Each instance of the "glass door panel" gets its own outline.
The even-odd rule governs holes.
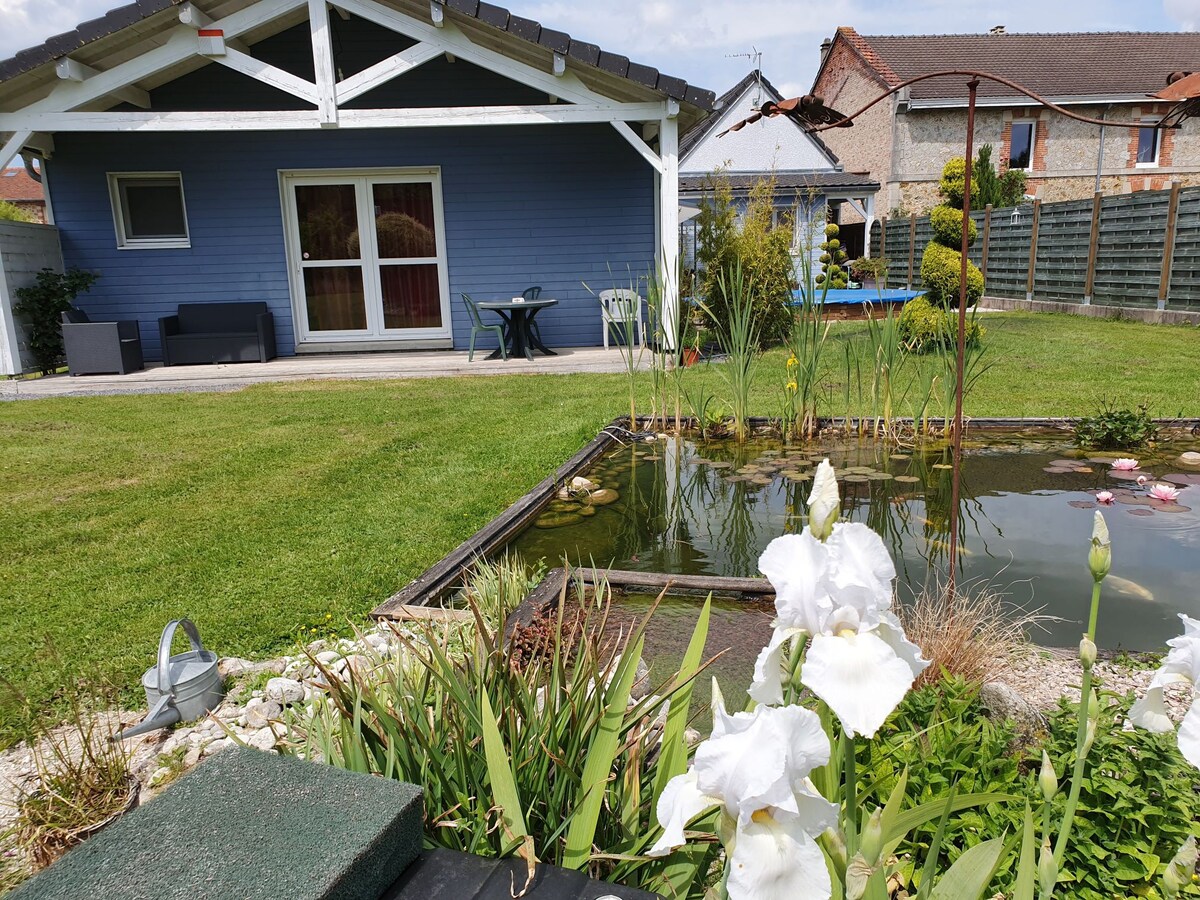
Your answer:
[[[442,327],[441,295],[438,268],[436,264],[415,265],[384,265],[379,268],[383,302],[384,326],[387,329],[438,328]]]
[[[331,260],[348,260],[360,258],[358,209],[355,184],[296,185],[295,194],[301,256],[304,261]]]
[[[366,304],[366,296],[363,283],[363,271],[361,267],[324,266],[304,268],[304,288],[309,331],[316,332],[366,330],[368,326]]]
[[[383,182],[372,184],[376,233],[379,259],[403,259],[410,258],[437,259],[437,242],[432,185],[427,182]]]

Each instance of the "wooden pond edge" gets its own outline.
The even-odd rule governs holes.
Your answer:
[[[615,420],[571,457],[550,476],[544,479],[500,514],[460,544],[454,550],[373,610],[372,618],[394,619],[402,606],[425,606],[438,601],[451,590],[459,586],[470,567],[500,549],[517,533],[525,528],[556,495],[561,486],[597,460],[618,439],[607,429],[624,427],[625,419]]]

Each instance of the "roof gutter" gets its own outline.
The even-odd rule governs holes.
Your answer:
[[[1047,97],[1052,102],[1060,106],[1079,105],[1105,105],[1146,103],[1147,94],[1098,94],[1096,95],[1069,95],[1058,97]],[[941,98],[913,99],[909,96],[905,101],[909,109],[938,109],[967,108],[966,98]],[[976,103],[977,107],[1036,107],[1042,105],[1028,98],[1016,95],[995,97],[980,97]]]

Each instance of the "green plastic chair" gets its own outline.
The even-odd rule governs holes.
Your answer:
[[[502,358],[507,361],[507,353],[505,343],[504,328],[500,325],[486,325],[482,320],[476,304],[468,294],[463,293],[462,298],[470,316],[472,324],[469,351],[469,362],[473,361],[473,357],[476,339],[479,332],[494,332],[497,337]]]

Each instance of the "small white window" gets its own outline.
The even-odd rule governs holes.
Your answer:
[[[1014,121],[1011,126],[1010,139],[1009,169],[1016,169],[1029,170],[1032,168],[1033,152],[1035,140],[1036,122],[1032,121]]]
[[[118,247],[125,249],[186,248],[190,245],[181,173],[109,173],[109,183]]]
[[[1139,167],[1154,167],[1158,165],[1160,144],[1160,133],[1158,129],[1148,126],[1140,126],[1138,130],[1138,138],[1136,164]]]

